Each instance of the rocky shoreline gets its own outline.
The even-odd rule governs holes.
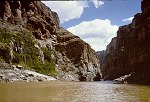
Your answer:
[[[8,65],[10,64],[4,63],[0,63],[0,82],[15,82],[19,81],[28,82],[35,82],[48,81],[52,81],[56,80],[56,79],[50,76],[45,75],[38,73],[33,70],[32,71],[30,70],[23,69],[22,66]]]

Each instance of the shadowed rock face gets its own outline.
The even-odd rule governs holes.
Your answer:
[[[100,68],[99,61],[94,50],[86,43],[77,36],[76,36],[64,29],[60,27],[59,23],[59,19],[58,15],[49,8],[45,6],[42,2],[38,1],[0,1],[0,16],[4,24],[5,23],[10,23],[14,25],[15,26],[17,26],[30,30],[35,38],[39,44],[35,46],[37,46],[37,48],[42,47],[46,47],[51,50],[54,54],[53,57],[55,60],[57,75],[58,79],[67,80],[78,80],[85,81],[100,80],[101,74]],[[5,26],[1,25],[1,27],[5,28]]]
[[[71,80],[78,79],[82,81],[100,80],[100,74],[101,76],[99,61],[94,50],[86,43],[77,36],[73,35],[69,32],[63,29],[60,29],[56,31],[57,37],[57,44],[55,44],[55,48],[57,56],[57,62],[56,60],[57,69],[59,73],[59,77],[65,77],[72,76]],[[66,76],[64,76],[64,72],[66,72],[65,75]],[[75,73],[77,74],[74,74]]]
[[[128,82],[150,84],[150,59],[150,1],[148,0],[143,0],[141,5],[142,13],[139,13],[134,16],[134,19],[133,19],[131,24],[119,27],[119,29],[117,33],[117,37],[113,38],[111,42],[107,47],[106,51],[106,55],[103,66],[102,67],[103,78],[108,79],[114,79],[127,74],[132,73],[132,76],[127,79]]]

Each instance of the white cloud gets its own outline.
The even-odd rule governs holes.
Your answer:
[[[75,26],[73,26],[67,29],[68,31],[72,32],[72,33],[77,35],[83,39],[85,41],[90,44],[93,49],[97,51],[104,50],[111,40],[111,38],[115,37],[116,35],[117,29],[118,31],[118,26],[116,25],[112,25],[110,21],[111,20],[105,19],[107,20],[96,19],[91,21],[86,21],[82,22],[79,24]]]
[[[124,19],[121,21],[126,22],[132,22],[132,21],[134,17],[131,17],[129,18]]]
[[[57,12],[60,19],[61,23],[65,23],[63,22],[68,21],[74,19],[80,18],[83,12],[84,8],[88,7],[88,2],[86,1],[41,1],[53,11]]]
[[[89,2],[93,2],[96,8],[97,8],[104,4],[105,3],[99,0],[95,0],[89,1],[84,0],[82,1],[41,1],[53,11],[57,12],[58,15],[60,19],[60,22],[63,23],[70,20],[75,19],[76,19],[80,18],[83,13],[84,9],[85,8],[89,7]]]
[[[94,2],[95,8],[99,8],[100,6],[104,4],[105,3],[99,0],[92,0],[93,4]]]

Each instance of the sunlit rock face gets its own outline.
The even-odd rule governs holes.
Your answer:
[[[51,9],[44,5],[42,2],[38,1],[0,1],[0,15],[1,21],[5,24],[1,24],[1,28],[5,28],[10,29],[14,31],[20,27],[25,29],[31,31],[34,38],[34,39],[39,43],[34,46],[39,50],[40,54],[39,57],[43,64],[45,62],[44,59],[43,52],[41,52],[41,48],[44,47],[52,51],[52,58],[53,58],[55,62],[55,68],[57,72],[56,76],[58,79],[65,80],[76,80],[87,81],[100,80],[101,76],[101,74],[99,60],[96,55],[95,51],[91,48],[89,44],[88,44],[82,40],[77,36],[74,35],[61,27],[60,28],[59,21],[60,23],[59,18],[56,12],[51,11]],[[7,25],[10,24],[10,27],[4,25]],[[11,27],[14,26],[14,28]]]
[[[102,68],[103,78],[106,79],[114,79],[124,75],[126,75],[130,73],[132,74],[131,77],[127,78],[128,82],[142,83],[149,84],[150,84],[150,39],[150,1],[148,0],[143,0],[141,4],[142,13],[139,13],[134,16],[134,19],[133,19],[131,24],[119,27],[119,29],[117,33],[117,37],[113,38],[111,42],[107,47],[106,51],[106,55],[103,65],[102,63]]]

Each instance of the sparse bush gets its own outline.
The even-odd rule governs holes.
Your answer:
[[[2,56],[0,56],[0,62],[3,62],[4,60]]]
[[[42,48],[42,50],[44,54],[44,59],[48,61],[52,61],[51,55],[51,51],[50,50],[46,48]]]
[[[19,32],[10,32],[5,29],[0,29],[0,61],[3,60],[7,62],[11,61],[10,60],[9,56],[9,47],[11,47],[10,42],[17,43],[22,42],[23,44],[23,49],[22,53],[19,53],[15,51],[13,51],[13,58],[12,63],[16,64],[20,64],[25,67],[32,68],[30,69],[34,69],[38,72],[43,74],[47,74],[52,75],[54,76],[56,72],[55,71],[54,62],[51,57],[51,51],[46,48],[42,48],[42,50],[44,54],[45,58],[45,62],[44,64],[40,61],[38,57],[40,52],[39,51],[34,45],[37,43],[34,39],[31,32],[27,32],[23,31]]]

